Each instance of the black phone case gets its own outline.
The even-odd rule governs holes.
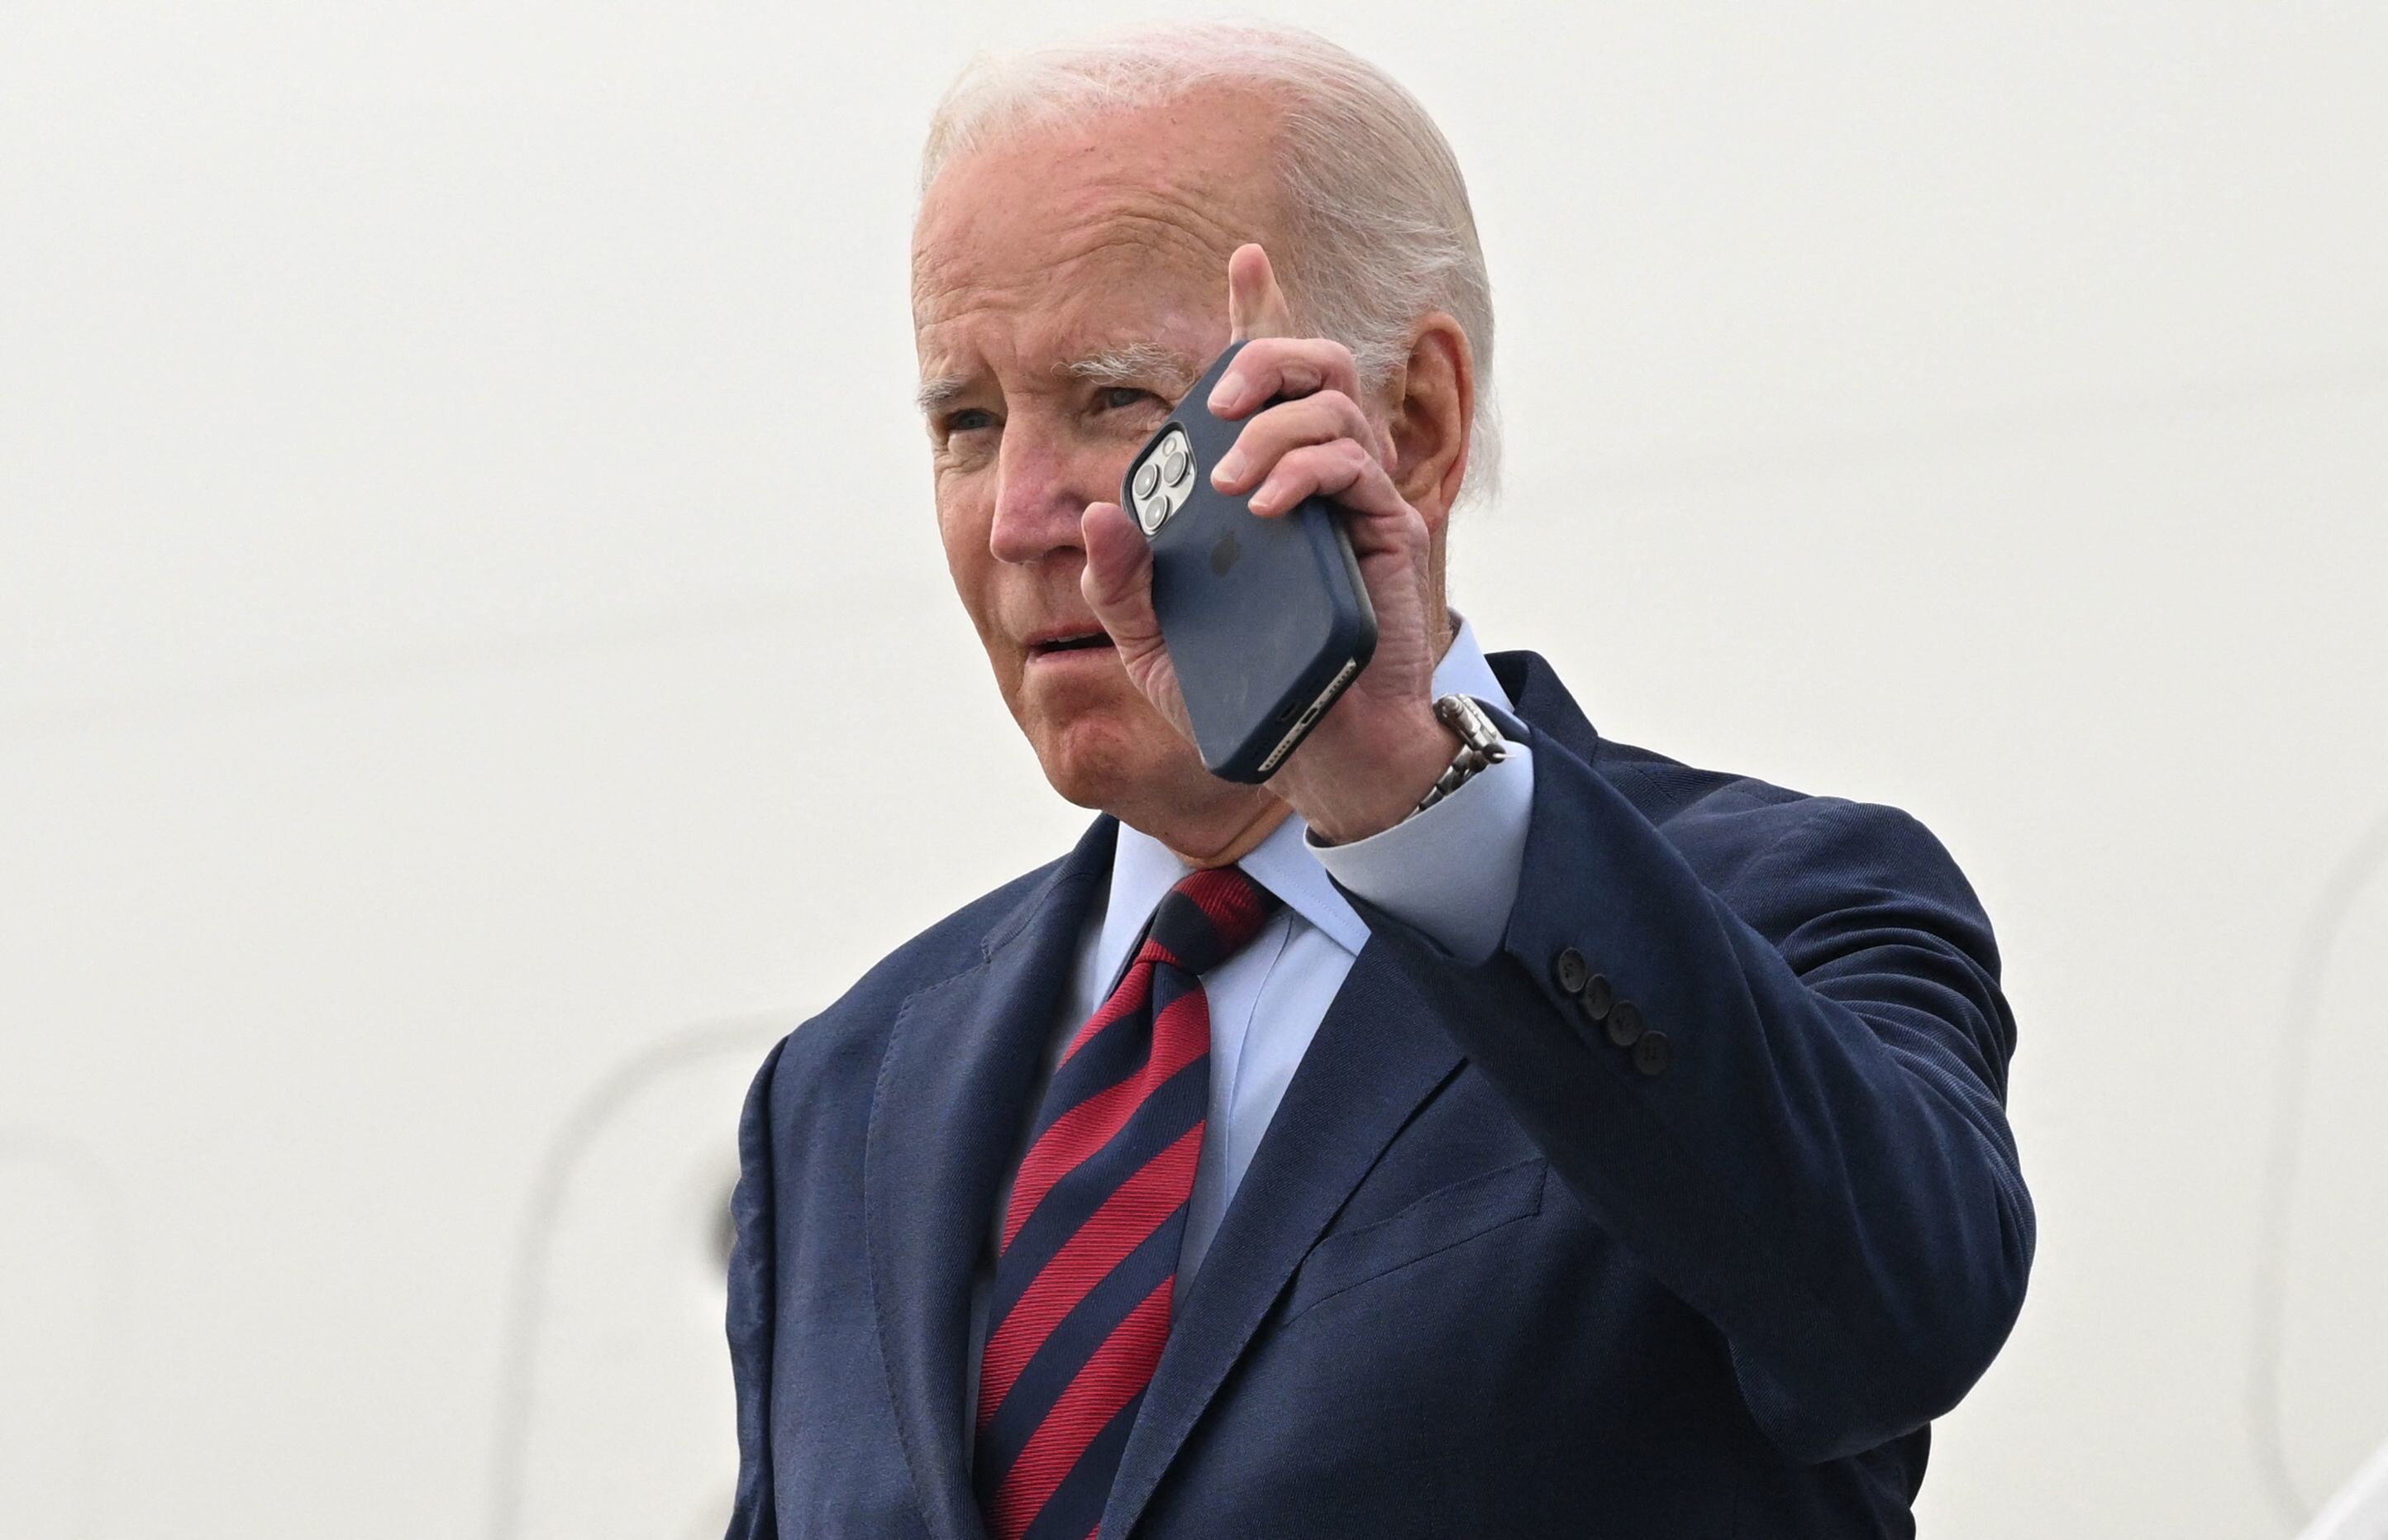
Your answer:
[[[1221,493],[1210,484],[1210,470],[1235,442],[1244,424],[1215,418],[1206,406],[1211,391],[1244,345],[1237,342],[1223,352],[1131,463],[1122,483],[1122,505],[1147,531],[1153,555],[1152,599],[1204,765],[1222,779],[1255,783],[1267,781],[1366,665],[1377,643],[1377,625],[1340,515],[1327,499],[1315,496],[1281,516],[1264,518],[1251,513],[1246,497]],[[1155,527],[1142,520],[1137,482],[1149,460],[1160,467],[1178,431],[1190,445],[1190,488],[1179,477],[1183,501]]]

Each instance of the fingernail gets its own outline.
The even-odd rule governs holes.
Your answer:
[[[1230,373],[1216,385],[1208,401],[1208,407],[1214,413],[1221,413],[1234,410],[1240,401],[1245,388],[1242,378],[1238,375]]]
[[[1224,490],[1239,477],[1246,466],[1246,458],[1240,448],[1229,450],[1214,465],[1213,479],[1214,486]]]

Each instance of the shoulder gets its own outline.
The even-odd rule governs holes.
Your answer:
[[[1648,749],[1605,739],[1599,742],[1591,765],[1679,846],[1696,846],[1715,859],[1753,863],[1791,849],[1825,846],[1868,866],[1886,860],[1954,869],[1953,860],[1924,823],[1906,810],[1893,806],[1793,790],[1747,774],[1693,767]]]
[[[1978,916],[1978,901],[1948,851],[1922,822],[1900,808],[1793,790],[1748,774],[1701,768],[1598,734],[1546,660],[1530,652],[1493,655],[1492,667],[1535,731],[1583,764],[1659,833],[1703,881],[1748,919],[1754,910],[1778,910],[1785,920],[1813,904],[1885,891],[1912,895],[1951,913]]]
[[[1493,655],[1493,669],[1534,732],[1630,806],[1729,908],[1779,945],[1817,916],[1869,909],[1896,910],[1929,923],[1994,971],[1995,953],[1977,898],[1948,851],[1923,823],[1900,808],[1793,790],[1748,774],[1701,768],[1598,734],[1546,660],[1530,652]]]
[[[1601,740],[1593,759],[1593,770],[1635,806],[1728,906],[1779,945],[1821,911],[1861,909],[1927,921],[1995,974],[1996,949],[1977,896],[1948,849],[1923,821],[1899,807],[1792,790],[1753,776],[1693,767],[1634,745]]]
[[[1591,768],[1688,856],[1696,854],[1710,877],[1728,877],[1786,841],[1800,841],[1852,816],[1863,821],[1873,816],[1904,819],[1899,811],[1790,789],[1748,774],[1692,766],[1652,750],[1604,738],[1598,741],[1590,757]]]

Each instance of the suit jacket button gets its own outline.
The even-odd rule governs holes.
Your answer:
[[[1665,1033],[1654,1030],[1642,1033],[1632,1050],[1636,1071],[1646,1076],[1656,1076],[1665,1073],[1670,1059],[1670,1040]]]
[[[1645,1025],[1639,1008],[1631,1000],[1619,1000],[1606,1016],[1606,1030],[1609,1040],[1620,1048],[1632,1048],[1645,1035]]]
[[[1562,993],[1574,996],[1584,987],[1589,969],[1583,955],[1574,947],[1567,947],[1557,953],[1553,963],[1554,980]]]
[[[1604,974],[1593,974],[1585,980],[1578,993],[1579,1005],[1587,1021],[1596,1025],[1606,1020],[1610,1013],[1614,1000],[1614,991],[1609,980]]]

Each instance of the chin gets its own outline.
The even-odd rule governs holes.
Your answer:
[[[1154,788],[1177,780],[1189,768],[1201,770],[1192,749],[1148,706],[1137,720],[1122,720],[1111,712],[1086,712],[1061,722],[1035,723],[1028,734],[1048,783],[1066,801],[1089,809],[1113,812],[1150,796]]]

